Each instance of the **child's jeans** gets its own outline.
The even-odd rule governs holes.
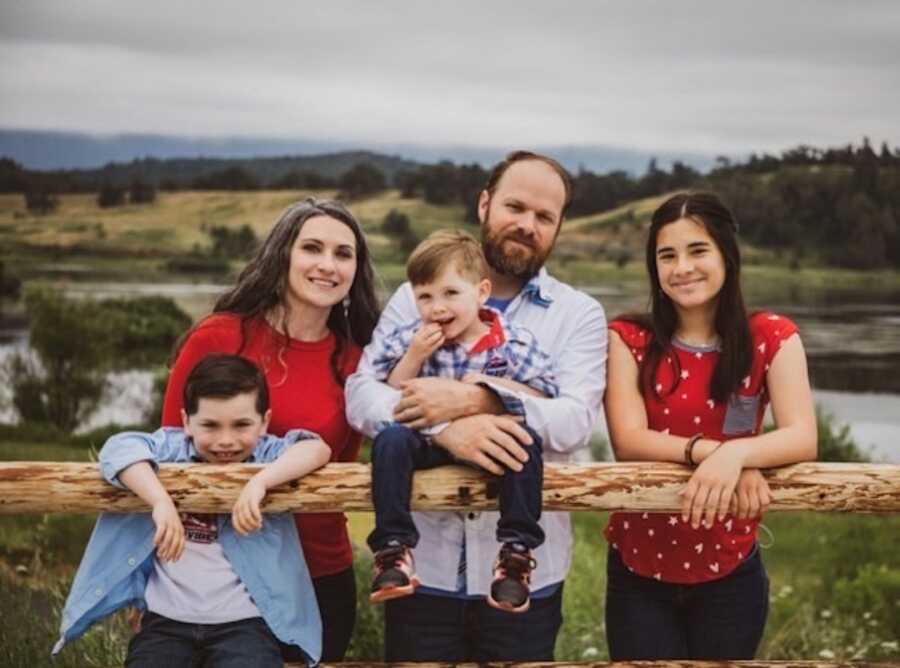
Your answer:
[[[372,458],[372,488],[376,526],[368,538],[368,544],[373,551],[378,551],[393,541],[412,547],[418,543],[419,535],[410,512],[411,487],[413,472],[458,463],[448,452],[439,446],[431,445],[416,431],[401,425],[392,425],[379,433],[374,442]],[[532,445],[522,446],[529,458],[520,472],[508,470],[499,479],[500,486],[499,495],[500,517],[497,528],[497,539],[501,542],[519,542],[532,550],[544,542],[544,532],[538,524],[542,503],[543,464],[540,438],[529,427],[525,428],[534,441]]]
[[[125,664],[126,668],[191,668],[195,666],[222,668],[282,668],[283,661],[277,639],[260,616],[232,622],[216,624],[199,624],[180,622],[148,611],[143,615],[140,632],[130,641]]]

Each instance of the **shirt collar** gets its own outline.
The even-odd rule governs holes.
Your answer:
[[[547,280],[549,275],[545,267],[542,267],[537,274],[530,279],[523,287],[520,293],[523,297],[535,304],[544,308],[548,308],[551,304],[553,300],[549,293],[547,285]]]
[[[507,339],[502,320],[498,312],[488,308],[483,308],[479,310],[479,319],[490,326],[489,330],[476,341],[468,351],[471,356],[502,345]]]

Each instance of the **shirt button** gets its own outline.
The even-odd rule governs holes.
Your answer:
[[[468,515],[468,519],[473,520],[477,519],[476,518],[476,513],[474,512],[470,512]]]
[[[128,564],[133,567],[136,563],[136,559],[134,557],[130,557],[128,560]]]
[[[101,588],[97,588],[95,591],[95,595],[99,597],[102,596],[103,592]]]

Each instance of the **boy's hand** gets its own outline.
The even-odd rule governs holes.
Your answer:
[[[154,503],[152,509],[152,516],[156,529],[153,542],[157,549],[157,558],[162,562],[179,560],[185,545],[185,531],[178,512],[171,498],[167,496]]]
[[[256,474],[247,483],[242,490],[233,508],[232,517],[232,523],[236,531],[241,535],[245,536],[252,532],[262,528],[262,515],[260,509],[260,505],[267,492],[267,487]]]
[[[441,326],[436,323],[428,323],[422,325],[416,332],[413,337],[408,352],[417,360],[425,360],[445,342],[445,338]]]

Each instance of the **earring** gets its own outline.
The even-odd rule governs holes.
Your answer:
[[[349,319],[349,309],[351,301],[349,294],[342,300],[342,303],[345,321]]]

